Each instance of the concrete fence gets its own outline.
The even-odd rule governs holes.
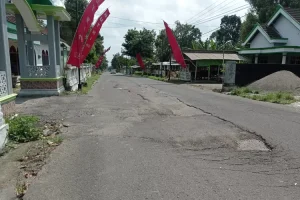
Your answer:
[[[65,76],[65,84],[66,90],[74,91],[78,90],[78,84],[79,80],[78,75],[78,70],[80,70],[76,67],[70,66],[66,67],[64,72]],[[85,64],[81,66],[80,71],[80,77],[81,83],[85,83],[87,80],[87,78],[91,77],[93,66],[89,64]]]
[[[6,123],[5,125],[5,120],[4,120],[2,111],[1,110],[1,105],[0,108],[0,150],[4,147],[7,141],[7,140],[8,125]]]

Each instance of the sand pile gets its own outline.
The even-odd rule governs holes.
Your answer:
[[[289,71],[279,71],[277,72],[269,75],[248,85],[249,88],[254,90],[265,91],[275,92],[276,91],[290,92],[296,95],[300,95],[300,78],[296,75],[293,73]]]

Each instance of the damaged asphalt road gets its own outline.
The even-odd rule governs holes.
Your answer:
[[[299,199],[300,195],[300,144],[300,115],[290,107],[252,101],[236,97],[227,96],[190,87],[186,85],[174,85],[147,79],[104,74],[89,94],[85,96],[54,97],[27,101],[18,106],[24,113],[34,113],[54,119],[63,119],[69,126],[65,132],[65,139],[62,145],[53,152],[49,162],[31,185],[24,199],[37,200],[73,200],[126,199],[130,200],[151,199],[206,199],[210,200],[231,199],[273,199]]]

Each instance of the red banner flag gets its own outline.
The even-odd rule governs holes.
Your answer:
[[[109,47],[109,48],[105,50],[102,54],[102,57],[101,55],[95,66],[97,68],[101,65],[104,58],[104,55],[109,51],[111,47]]]
[[[82,56],[80,61],[83,62],[89,53],[95,41],[96,40],[101,28],[103,24],[110,14],[109,10],[107,8],[100,16],[95,24],[92,29],[89,35],[82,52],[81,56]]]
[[[136,56],[138,62],[140,66],[144,71],[145,69],[145,65],[144,64],[141,56],[139,52]]]
[[[67,63],[68,64],[79,67],[81,63],[80,64],[80,60],[82,48],[81,48],[84,44],[86,36],[92,23],[94,19],[94,16],[99,7],[104,1],[105,0],[91,0],[89,4],[85,10],[83,14],[80,22],[77,28],[71,47],[70,55],[68,60]]]
[[[111,48],[110,46],[108,49],[103,52],[103,54],[106,54]]]
[[[101,56],[97,63],[96,63],[95,67],[98,68],[100,68],[98,67],[102,64],[104,57],[105,56]]]
[[[170,45],[172,50],[173,54],[174,57],[177,62],[178,63],[184,68],[186,68],[186,64],[180,48],[174,35],[173,34],[172,30],[171,30],[166,22],[164,22],[165,28],[166,28],[166,32],[168,39]]]

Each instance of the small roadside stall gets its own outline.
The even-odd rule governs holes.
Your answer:
[[[187,61],[186,61],[189,66],[188,70],[189,70],[191,76],[191,80],[196,81],[205,80],[216,81],[220,81],[221,79],[223,68],[223,64],[227,61],[232,61],[239,62],[244,60],[244,58],[238,55],[236,51],[219,51],[197,50],[187,50],[183,52],[183,53]]]
[[[170,63],[171,62],[168,61],[164,62],[152,63],[151,71],[151,75],[155,76],[159,76],[164,77],[168,75],[168,71],[170,67]],[[177,74],[179,74],[180,68],[181,68],[179,64],[172,60],[171,65],[171,76],[173,77],[177,77]]]

